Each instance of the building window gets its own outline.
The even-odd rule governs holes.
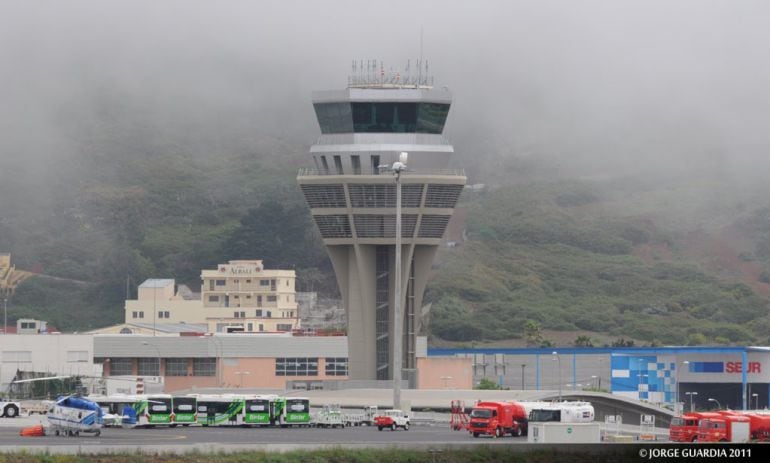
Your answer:
[[[255,315],[257,317],[262,317],[263,315],[262,316],[263,311],[261,309],[257,309],[259,310],[256,310]]]
[[[334,358],[325,358],[325,374],[328,376],[347,376],[348,372],[348,359],[344,357],[338,357]]]
[[[226,280],[222,279],[218,279],[217,281],[216,279],[216,286],[225,286],[226,284]]]
[[[259,295],[257,297],[257,306],[260,307],[262,306],[262,297],[263,296]]]
[[[133,363],[131,359],[127,358],[110,358],[110,366],[109,368],[111,376],[116,376],[133,375]]]
[[[239,279],[234,279],[234,281],[233,279],[234,283],[239,283]]]
[[[329,168],[326,157],[322,155],[321,158],[323,168],[323,172],[328,174]]]
[[[277,296],[273,295],[268,295],[267,298],[267,302],[276,302],[277,300]]]
[[[158,314],[158,318],[166,318],[166,319],[170,318],[170,312],[168,311],[159,311]]]
[[[243,311],[238,311],[234,312],[234,318],[245,318],[245,312]]]
[[[265,279],[261,279],[260,282],[260,286],[270,286],[270,280]]]
[[[2,363],[8,363],[31,362],[32,360],[31,351],[2,351]]]
[[[164,314],[166,319],[170,318],[170,313],[169,311],[165,311]]]
[[[139,358],[137,364],[137,374],[140,376],[160,376],[160,364],[158,358]]]
[[[280,331],[287,332],[292,330],[292,325],[290,324],[279,324],[281,323],[277,324],[277,331]]]
[[[185,358],[168,358],[165,362],[165,376],[187,376],[187,368],[188,360]]]
[[[276,367],[275,372],[276,376],[318,376],[318,358],[276,358]]]
[[[270,280],[271,286],[271,290],[274,291],[276,290],[276,281],[277,280],[274,279]]]
[[[67,362],[89,362],[89,355],[88,351],[67,351]]]
[[[139,311],[139,318],[142,318],[143,320],[144,316],[144,312],[143,311]]]
[[[339,174],[343,174],[343,169],[341,160],[341,156],[337,155],[333,155],[333,159],[336,171]]]
[[[379,174],[380,156],[378,155],[372,155],[371,158],[371,166],[372,174],[376,175]]]
[[[271,311],[267,311],[266,314],[266,318],[271,318]]]
[[[361,174],[361,170],[360,157],[359,155],[352,155],[351,158],[351,162],[354,174]]]
[[[259,330],[260,332],[264,331],[264,326],[263,324],[259,324]]]
[[[134,318],[134,319],[138,317],[138,313],[137,311],[133,311],[132,314],[132,318]]]
[[[251,282],[250,278],[249,280],[248,278],[246,281],[247,284],[250,284]]]
[[[216,372],[216,358],[193,358],[193,376],[215,376]]]
[[[212,291],[215,289],[215,281],[213,280],[209,280],[209,290]]]
[[[208,298],[209,302],[219,302],[219,296],[217,295],[210,295]]]
[[[253,323],[248,323],[248,329],[246,329],[250,332],[254,331],[253,330]]]

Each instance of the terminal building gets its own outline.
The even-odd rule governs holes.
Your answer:
[[[449,356],[471,359],[475,383],[484,377],[510,389],[561,391],[564,395],[586,390],[603,390],[618,396],[645,401],[672,409],[754,409],[767,408],[770,389],[770,347],[752,347],[725,346],[721,347],[585,348],[511,349],[428,349],[429,358]]]
[[[349,376],[357,380],[387,380],[393,378],[392,363],[394,349],[393,328],[395,292],[396,182],[390,167],[403,151],[408,153],[408,170],[400,175],[402,195],[402,299],[403,325],[402,352],[403,378],[414,377],[416,366],[416,341],[427,307],[422,306],[423,295],[434,257],[466,181],[463,170],[450,168],[454,148],[442,135],[453,97],[447,88],[434,88],[424,72],[400,76],[369,65],[356,68],[346,89],[314,92],[312,98],[321,134],[309,152],[314,167],[300,170],[297,179],[332,262],[348,320]]]

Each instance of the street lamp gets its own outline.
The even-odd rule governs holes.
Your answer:
[[[755,405],[754,409],[757,410],[759,409],[758,404],[758,393],[752,393],[752,397],[754,397],[755,401]]]
[[[680,392],[679,385],[679,369],[678,365],[675,369],[676,393],[674,404],[674,409],[675,415],[679,410],[680,397],[679,390]],[[686,360],[681,362],[681,365],[689,365],[689,361]]]
[[[562,394],[561,373],[560,358],[559,354],[555,351],[553,351],[551,355],[555,356],[555,360],[557,360],[558,368],[559,393],[559,395],[558,399],[560,403],[562,399]]]
[[[217,382],[217,387],[222,387],[221,373],[220,360],[222,356],[222,346],[219,339],[214,337],[213,333],[204,333],[203,337],[214,344],[215,350],[215,374]]]
[[[524,390],[525,390],[525,370],[526,364],[521,364],[522,374],[522,385],[521,389]]]
[[[717,405],[718,409],[720,409],[722,408],[720,403],[717,399],[713,398],[708,398],[707,400],[711,402],[715,402]]]
[[[394,339],[393,360],[393,380],[394,384],[393,395],[393,405],[395,409],[401,409],[402,345],[401,288],[401,185],[400,179],[401,173],[407,169],[406,165],[409,153],[401,152],[399,157],[399,161],[393,163],[392,168],[395,179],[396,187],[396,214],[395,247],[395,284],[394,307],[394,324],[393,335]]]
[[[151,343],[147,341],[142,341],[141,344],[146,346],[150,346],[154,348],[156,350],[158,362],[158,376],[160,379],[161,373],[161,356],[160,351],[156,345]]]
[[[693,400],[694,402],[694,396],[696,396],[699,394],[696,392],[685,392],[685,396],[686,395],[690,397],[690,412],[692,413],[694,410],[694,405]]]
[[[240,377],[239,384],[239,388],[242,388],[243,380],[243,375],[250,375],[250,372],[248,371],[238,371],[234,372],[234,374]]]

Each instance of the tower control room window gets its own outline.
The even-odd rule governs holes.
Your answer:
[[[341,174],[343,174],[343,169],[342,165],[341,156],[337,155],[333,155],[333,159],[336,171],[336,173]]]
[[[441,134],[451,105],[446,103],[410,102],[399,103],[391,102],[355,102],[351,103],[319,103],[314,105],[321,130],[323,134],[342,133],[428,133]]]
[[[329,168],[326,156],[321,156],[322,165],[322,169],[324,173],[328,173],[329,172]]]
[[[354,175],[355,174],[361,174],[361,169],[360,156],[358,155],[351,155],[351,163]]]

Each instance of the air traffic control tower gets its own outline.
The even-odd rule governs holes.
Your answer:
[[[417,335],[424,315],[423,296],[433,260],[466,180],[463,170],[449,168],[453,147],[442,135],[452,98],[447,88],[434,88],[424,66],[414,75],[387,73],[372,63],[354,67],[346,89],[313,92],[313,104],[322,134],[309,151],[314,167],[300,170],[297,179],[331,259],[348,318],[349,379],[358,380],[392,380],[396,209],[396,178],[390,168],[402,152],[408,152],[408,171],[401,173],[402,199],[402,261],[403,379],[413,378]]]

